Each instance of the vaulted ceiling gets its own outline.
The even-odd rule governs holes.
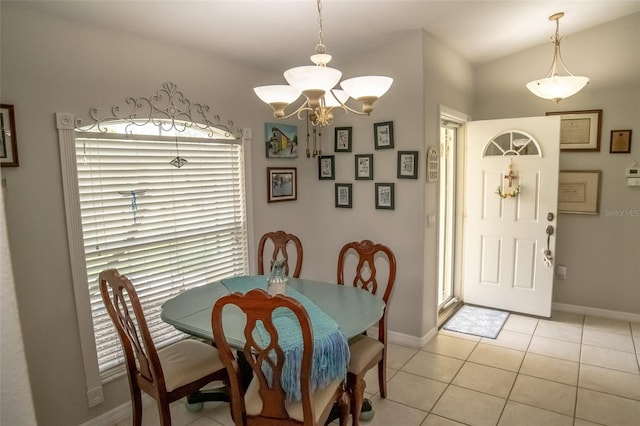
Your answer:
[[[640,11],[640,0],[565,0],[559,1],[529,0],[475,1],[453,0],[436,1],[432,0],[324,0],[322,6],[324,43],[338,68],[340,57],[350,57],[354,51],[375,49],[376,44],[393,33],[423,28],[446,43],[473,64],[479,64],[548,42],[555,31],[555,24],[547,19],[553,13],[564,11],[566,16],[560,21],[560,34],[564,36]],[[66,19],[108,28],[115,31],[155,39],[187,48],[220,55],[268,70],[279,70],[296,65],[306,65],[318,42],[318,14],[315,0],[200,0],[164,0],[142,1],[110,0],[86,0],[82,1],[29,1],[26,6]]]

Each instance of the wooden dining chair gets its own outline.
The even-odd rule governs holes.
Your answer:
[[[231,414],[237,426],[270,425],[324,425],[336,400],[340,409],[340,424],[346,426],[350,410],[348,393],[344,391],[344,379],[333,380],[327,387],[313,391],[311,387],[311,374],[313,350],[313,335],[309,317],[302,305],[296,299],[283,295],[271,296],[262,289],[255,289],[244,294],[236,293],[221,297],[214,305],[211,318],[213,335],[229,377],[231,393]],[[281,378],[285,358],[274,321],[274,310],[283,308],[291,311],[299,323],[302,334],[302,347],[300,377],[301,401],[287,401]],[[226,338],[225,327],[222,319],[223,311],[227,305],[234,305],[242,310],[246,316],[244,331],[245,342],[243,349],[237,349],[238,357],[234,356],[232,349]],[[252,378],[248,386],[243,385],[241,365],[246,361],[251,368]],[[257,325],[261,323],[262,331],[268,333],[268,340],[267,344],[256,341]],[[265,374],[266,369],[272,373],[270,380]]]
[[[162,426],[171,425],[169,404],[195,392],[213,381],[227,381],[227,374],[217,349],[205,343],[189,339],[180,341],[161,349],[157,350],[150,334],[140,301],[132,283],[125,275],[121,275],[114,268],[100,272],[99,283],[102,299],[118,333],[125,355],[125,360],[132,401],[133,417],[133,425],[142,425],[141,390],[156,400]]]
[[[337,271],[337,283],[345,285],[345,277],[349,271],[349,276],[353,275],[352,285],[377,295],[380,288],[384,284],[384,290],[381,295],[385,303],[383,314],[378,323],[378,338],[369,337],[365,333],[352,339],[349,343],[351,357],[347,377],[347,388],[350,394],[353,425],[359,425],[359,419],[364,399],[365,384],[364,379],[365,373],[377,365],[380,396],[386,399],[386,360],[387,346],[386,313],[395,281],[396,271],[396,261],[394,253],[385,245],[375,243],[369,240],[364,240],[360,242],[351,242],[344,245],[339,253]],[[375,261],[377,257],[388,263],[388,274],[386,274],[386,282],[379,282]],[[347,263],[348,257],[355,254],[355,261]],[[348,265],[355,264],[354,270],[347,271]]]
[[[303,258],[303,248],[300,239],[294,235],[280,230],[278,231],[265,233],[260,240],[258,248],[258,274],[262,276],[265,272],[264,261],[265,249],[273,245],[273,251],[270,260],[269,270],[280,254],[283,258],[285,266],[285,273],[288,277],[290,272],[289,263],[289,248],[295,249],[296,259],[295,268],[292,277],[299,278],[302,266]]]

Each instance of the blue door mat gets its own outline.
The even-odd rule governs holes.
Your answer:
[[[464,305],[447,321],[443,327],[445,330],[473,335],[495,339],[500,332],[509,315],[509,312],[467,305]]]

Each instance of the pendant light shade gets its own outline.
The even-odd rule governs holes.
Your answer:
[[[529,82],[526,86],[533,94],[542,98],[552,100],[557,103],[561,100],[577,93],[588,84],[589,78],[582,76],[574,76],[565,65],[561,55],[560,46],[559,25],[559,20],[565,15],[562,11],[549,17],[549,21],[556,21],[556,28],[555,35],[551,38],[554,45],[554,53],[551,66],[545,78],[540,79]],[[562,71],[567,75],[558,75]]]
[[[558,102],[575,94],[581,90],[588,84],[589,80],[587,77],[577,76],[557,76],[531,81],[526,86],[532,93],[542,98],[553,100]]]

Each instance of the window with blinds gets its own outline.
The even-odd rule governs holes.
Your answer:
[[[187,289],[224,278],[248,273],[247,233],[242,143],[238,140],[215,140],[196,137],[107,133],[75,132],[75,150],[81,222],[91,309],[100,374],[105,378],[114,372],[113,368],[122,364],[124,355],[115,330],[102,302],[97,279],[101,270],[114,268],[131,279],[139,295],[155,343],[160,347],[182,338],[183,334],[161,320],[160,313],[164,301]],[[170,163],[178,157],[187,161],[179,168]]]

